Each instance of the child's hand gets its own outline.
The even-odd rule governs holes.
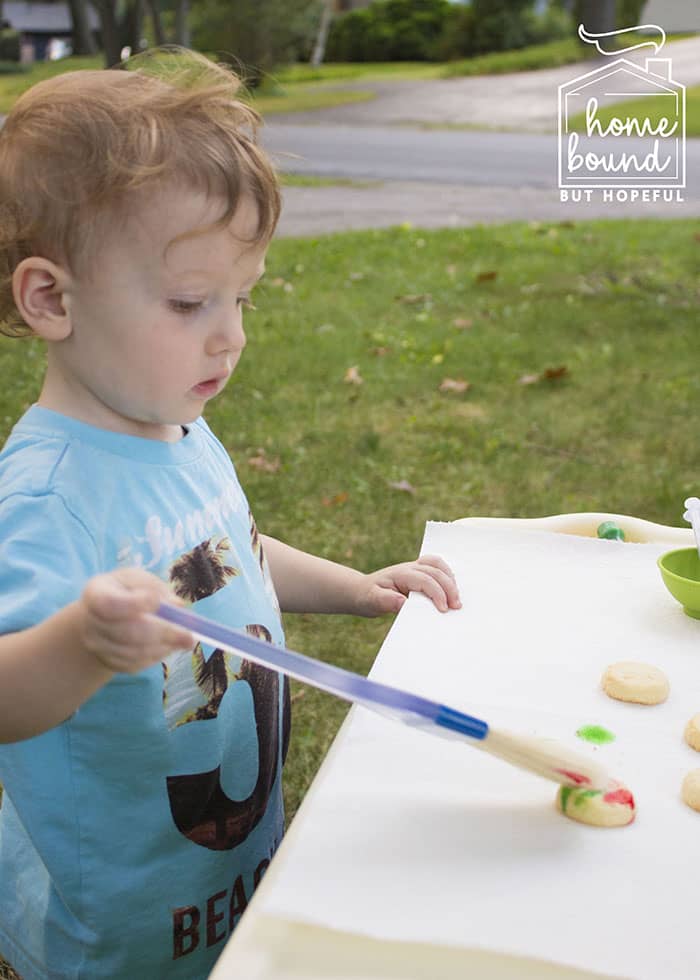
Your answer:
[[[366,575],[358,601],[360,615],[371,616],[398,612],[410,591],[421,592],[433,601],[438,610],[445,612],[449,609],[462,608],[454,575],[448,565],[438,556],[423,556],[415,561],[394,565]]]
[[[85,649],[110,671],[121,673],[136,673],[163,659],[174,650],[193,648],[195,640],[187,630],[159,619],[151,615],[164,600],[181,604],[166,584],[152,574],[136,568],[128,568],[96,576],[88,582],[78,602],[81,614],[82,638]]]

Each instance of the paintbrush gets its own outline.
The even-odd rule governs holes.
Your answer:
[[[186,628],[198,639],[209,645],[236,653],[255,663],[275,670],[346,700],[440,737],[462,740],[511,764],[563,785],[602,789],[610,785],[607,773],[596,761],[551,739],[521,735],[490,727],[487,722],[447,706],[259,639],[245,632],[229,628],[186,609],[162,602],[155,614],[162,619]]]

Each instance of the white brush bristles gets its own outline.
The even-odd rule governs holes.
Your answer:
[[[473,743],[485,751],[521,768],[531,771],[559,784],[590,789],[605,789],[610,781],[606,770],[597,762],[582,754],[569,749],[555,740],[514,734],[508,731],[489,729],[489,733],[483,741]]]

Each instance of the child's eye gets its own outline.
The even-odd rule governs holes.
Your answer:
[[[170,307],[174,312],[186,314],[195,312],[201,308],[204,303],[200,300],[194,300],[172,299],[169,302]]]

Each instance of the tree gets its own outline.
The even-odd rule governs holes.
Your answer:
[[[586,31],[590,33],[602,33],[616,30],[616,0],[578,0],[574,11],[578,26],[579,22],[584,25]]]
[[[177,0],[176,7],[175,34],[175,43],[183,47],[189,48],[191,45],[191,36],[189,20],[190,8],[190,4],[189,0]]]
[[[69,6],[72,24],[72,31],[73,53],[77,55],[88,55],[95,54],[97,50],[97,45],[89,24],[88,10],[86,0],[69,0]]]
[[[154,40],[157,47],[167,43],[167,39],[161,15],[159,0],[147,0],[148,7],[150,14],[152,23]]]
[[[324,0],[319,26],[318,33],[311,58],[311,65],[315,67],[319,66],[324,60],[326,44],[333,17],[335,3],[334,0]]]
[[[144,13],[144,0],[128,0],[124,6],[117,0],[91,0],[99,14],[106,67],[112,67],[122,60],[121,54],[123,47],[129,47],[133,53],[140,51]]]

